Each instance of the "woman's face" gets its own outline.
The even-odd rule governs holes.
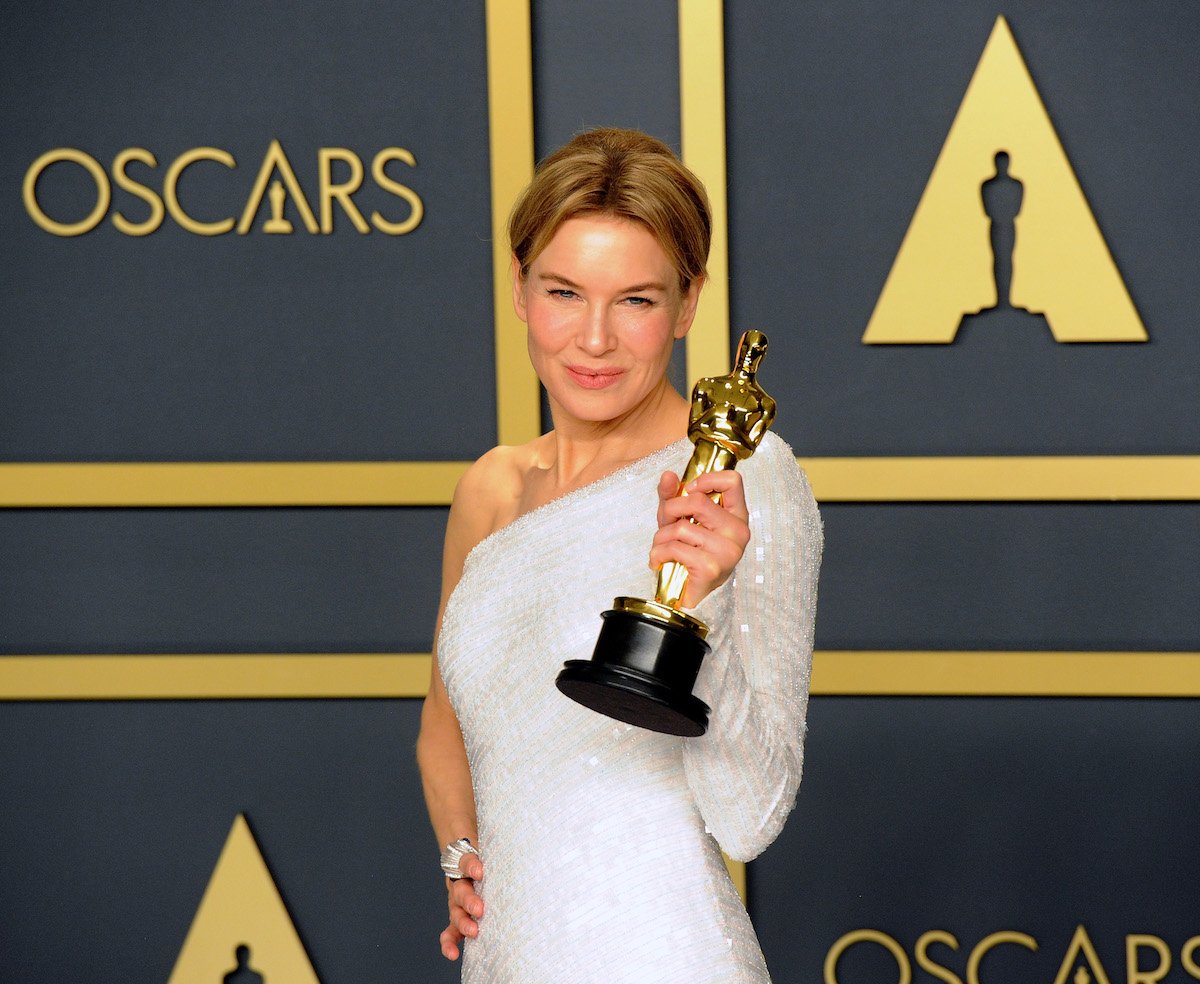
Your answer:
[[[652,233],[641,223],[595,214],[565,221],[522,279],[514,256],[514,303],[518,316],[527,324],[530,359],[556,411],[584,421],[611,421],[636,409],[663,384],[673,342],[687,334],[694,316],[700,287],[699,279],[684,293],[680,291],[678,274]]]

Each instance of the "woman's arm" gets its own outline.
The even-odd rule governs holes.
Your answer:
[[[422,709],[421,726],[417,744],[417,755],[428,810],[440,848],[463,837],[469,838],[474,845],[478,843],[474,801],[468,764],[460,728],[442,682],[435,655],[430,688]],[[443,955],[452,960],[457,959],[464,937],[476,937],[479,931],[478,921],[483,915],[483,901],[476,892],[474,883],[483,878],[483,864],[479,858],[468,854],[458,864],[468,878],[447,882],[449,923],[439,938]]]
[[[437,660],[437,636],[435,632],[433,665],[429,690],[423,706],[416,751],[427,807],[439,847],[464,837],[478,844],[476,813],[469,767],[460,726],[446,691]],[[487,472],[495,466],[487,455],[468,470],[456,488],[449,515],[443,555],[442,586],[436,625],[440,627],[446,604],[460,578],[467,554],[488,532],[493,511],[489,507]],[[474,882],[484,877],[481,859],[466,854],[459,865],[468,878],[448,883],[449,924],[441,936],[442,953],[449,959],[457,959],[463,938],[477,936],[484,903],[474,889]]]
[[[731,580],[702,604],[696,613],[710,625],[712,651],[706,658],[696,690],[713,708],[707,735],[685,742],[684,759],[688,780],[706,824],[728,855],[740,861],[754,858],[776,838],[792,808],[801,777],[819,567],[823,543],[822,525],[809,484],[786,443],[770,434],[745,470],[746,494],[750,512],[751,540]]]
[[[687,777],[706,825],[729,856],[745,861],[759,854],[776,837],[792,807],[801,776],[818,573],[822,547],[821,523],[809,485],[787,444],[769,433],[757,453],[740,469],[746,490],[735,488],[731,504],[739,514],[748,516],[749,542],[731,565],[723,557],[730,548],[713,537],[692,556],[677,557],[689,566],[689,590],[694,569],[704,589],[694,613],[710,626],[711,653],[706,657],[695,690],[713,708],[707,735],[685,741],[684,760]],[[660,520],[674,518],[675,509],[660,510]],[[726,539],[742,537],[732,529]],[[672,556],[683,549],[672,543]],[[683,530],[684,539],[697,533]]]
[[[435,657],[432,679],[422,710],[420,731],[417,743],[417,755],[427,807],[439,847],[463,837],[477,841],[475,809],[467,758],[458,721],[451,706],[440,676]]]

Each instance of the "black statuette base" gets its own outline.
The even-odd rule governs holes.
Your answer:
[[[568,660],[556,679],[558,690],[577,702],[611,718],[656,732],[693,738],[706,732],[710,707],[691,693],[703,659],[711,647],[695,633],[634,612],[611,610],[602,613],[603,624],[591,660]]]

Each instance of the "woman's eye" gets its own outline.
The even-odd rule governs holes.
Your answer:
[[[647,306],[653,304],[653,301],[649,298],[637,296],[633,296],[626,299],[629,304],[633,306]]]
[[[574,291],[567,289],[550,289],[549,292],[551,296],[555,296],[564,299],[571,299],[577,296]]]

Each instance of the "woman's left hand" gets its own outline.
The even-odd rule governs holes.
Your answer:
[[[658,529],[650,553],[650,567],[657,570],[670,561],[683,564],[689,572],[681,605],[686,608],[693,608],[728,579],[741,558],[750,538],[749,518],[741,475],[732,469],[702,474],[691,482],[685,494],[679,494],[679,477],[672,472],[663,473],[659,485]],[[720,503],[714,503],[708,496],[720,492]]]

